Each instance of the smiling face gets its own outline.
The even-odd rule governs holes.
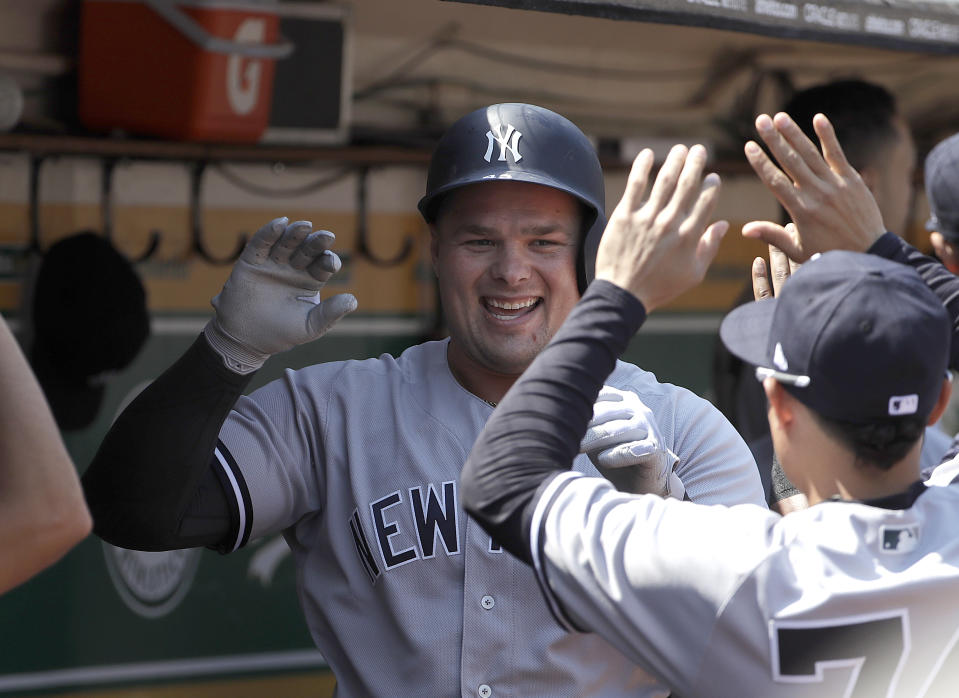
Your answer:
[[[573,196],[549,187],[523,182],[489,182],[466,186],[448,195],[431,230],[431,254],[451,339],[448,356],[451,369],[463,386],[480,396],[495,402],[547,343],[579,299],[575,268],[581,231],[581,206]]]

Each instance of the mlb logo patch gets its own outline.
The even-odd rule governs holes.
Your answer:
[[[882,552],[894,554],[903,554],[911,552],[918,546],[919,536],[919,529],[918,525],[909,525],[897,526],[885,525],[880,527],[879,531],[880,543]]]
[[[890,397],[888,407],[888,414],[891,416],[896,416],[914,414],[918,411],[919,397],[916,393],[910,395],[894,396]]]

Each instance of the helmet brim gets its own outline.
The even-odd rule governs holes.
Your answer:
[[[592,213],[590,220],[584,221],[586,229],[592,225],[598,212],[597,204],[582,197],[577,191],[557,180],[537,173],[519,170],[507,170],[492,176],[477,177],[471,176],[449,182],[421,198],[417,206],[422,215],[427,223],[434,223],[443,198],[451,192],[471,185],[492,182],[505,182],[514,181],[537,184],[555,189],[566,193],[584,204]]]

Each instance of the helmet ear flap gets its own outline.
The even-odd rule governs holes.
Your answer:
[[[598,212],[595,220],[587,231],[580,247],[577,263],[577,281],[580,293],[584,293],[588,285],[595,276],[595,268],[597,252],[607,221],[604,213]]]

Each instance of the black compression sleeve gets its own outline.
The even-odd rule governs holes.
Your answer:
[[[536,505],[538,489],[559,472],[570,468],[592,415],[593,405],[603,383],[615,366],[615,362],[646,317],[643,305],[628,292],[606,281],[598,280],[592,283],[556,335],[510,390],[493,413],[473,448],[462,473],[461,492],[465,508],[505,548],[527,563],[531,562],[529,542],[531,516]]]
[[[887,233],[882,236],[869,248],[868,252],[913,267],[942,302],[953,322],[953,338],[951,349],[949,366],[953,369],[959,369],[959,304],[959,277],[953,274],[935,259],[924,254],[893,233]]]
[[[233,517],[231,506],[214,471],[212,457],[220,428],[252,376],[230,372],[201,335],[181,358],[149,386],[118,416],[81,481],[94,521],[94,531],[107,542],[130,549],[159,550],[204,546],[227,547]]]

